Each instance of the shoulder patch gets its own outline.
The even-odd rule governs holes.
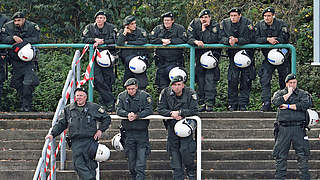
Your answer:
[[[117,28],[116,27],[112,30],[115,32],[118,32]]]
[[[116,102],[116,105],[120,104],[119,103],[119,97]]]
[[[248,27],[249,30],[253,30],[253,25],[251,24],[249,24]]]
[[[193,30],[194,29],[190,26],[187,28],[189,29],[187,30],[192,32]]]
[[[40,29],[38,25],[35,25],[35,29],[38,31],[40,31]]]
[[[159,97],[159,101],[161,101],[162,95],[162,93],[160,93]]]
[[[88,29],[86,27],[84,31],[83,30],[83,35],[87,35],[88,31]]]
[[[105,111],[103,107],[101,106],[98,110],[99,113],[103,114]]]
[[[5,32],[5,28],[3,27],[1,30],[1,32]]]
[[[183,36],[186,37],[187,37],[187,33],[185,32],[183,32]]]
[[[150,103],[152,102],[152,98],[151,97],[147,97],[147,102]]]
[[[217,33],[217,27],[213,27],[212,32]]]
[[[192,98],[195,100],[197,100],[197,95],[196,94],[192,94]]]
[[[282,27],[282,31],[286,33],[288,32],[287,27]]]
[[[142,35],[145,37],[147,37],[147,32],[146,31],[142,31]]]
[[[154,35],[154,31],[153,32],[152,30],[151,35]]]
[[[222,31],[223,27],[223,24],[221,22],[220,24],[220,28]]]

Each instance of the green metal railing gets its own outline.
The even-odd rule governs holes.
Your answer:
[[[188,45],[190,44],[185,44],[173,45],[163,46],[160,44],[144,44],[146,45],[137,46],[129,45],[125,46],[121,46],[109,45],[118,48],[146,48],[148,49],[153,48],[151,49],[158,48],[189,48],[190,50],[190,65],[189,70],[190,76],[190,86],[193,90],[195,86],[195,49],[199,47]],[[295,74],[296,74],[296,50],[294,46],[290,44],[278,44],[274,45],[266,44],[250,44],[239,46],[234,46],[232,47],[228,45],[220,44],[204,44],[206,45],[202,48],[259,48],[257,49],[264,48],[286,48],[290,49],[291,53],[291,72]],[[79,43],[80,44],[34,44],[33,46],[41,48],[82,48],[87,44],[83,44]],[[89,101],[93,101],[93,89],[92,84],[90,79],[89,82],[89,89],[88,93],[89,95],[88,99]],[[89,44],[89,58],[90,60],[94,52],[93,44]],[[13,45],[0,44],[0,49],[3,48],[11,48],[12,46]],[[90,77],[94,77],[93,76],[94,67],[93,66],[90,75]],[[102,45],[101,47],[107,47],[106,45]]]

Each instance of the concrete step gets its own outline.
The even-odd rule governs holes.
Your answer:
[[[272,160],[272,150],[202,150],[202,160],[205,161],[231,160]],[[21,150],[5,150],[0,152],[0,160],[38,160],[41,154],[41,150],[31,150],[27,151]],[[169,160],[166,150],[152,150],[149,159],[152,160]],[[111,155],[110,160],[117,160],[126,159],[124,152],[117,152],[111,149]],[[317,160],[320,155],[320,150],[311,150],[310,160]],[[291,149],[289,154],[288,159],[296,159],[293,149],[292,151]],[[67,160],[71,160],[71,151],[67,149]],[[57,158],[59,158],[59,154],[58,156]]]
[[[222,179],[272,179],[274,176],[274,170],[203,170],[201,179],[211,179],[209,180]],[[32,179],[33,175],[34,175],[34,171],[30,170],[29,171],[19,170],[16,171],[0,170],[0,176],[4,179],[22,180],[27,179]],[[100,173],[100,179],[107,180],[115,180],[115,178],[118,180],[130,180],[131,178],[127,170],[101,170]],[[172,171],[168,170],[146,170],[146,180],[165,180],[172,179]],[[77,179],[77,175],[76,175],[75,171],[71,170],[61,171],[57,170],[57,179],[69,180],[73,180]],[[287,174],[287,179],[295,179],[299,178],[297,169],[288,169]],[[310,170],[311,179],[320,179],[320,170]]]

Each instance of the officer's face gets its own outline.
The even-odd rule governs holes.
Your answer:
[[[184,83],[182,82],[176,82],[172,84],[171,87],[173,91],[174,91],[177,96],[181,96],[182,95],[182,91],[184,87]]]
[[[85,92],[81,91],[76,91],[75,96],[77,105],[80,106],[84,106],[86,102],[87,98],[87,96]]]
[[[293,80],[289,80],[286,84],[286,87],[293,87],[291,88],[296,89],[297,85],[297,80],[295,79],[291,79]]]
[[[96,22],[98,26],[103,26],[106,21],[106,16],[102,15],[98,15],[96,18],[95,22]]]
[[[209,24],[211,20],[211,17],[208,15],[203,15],[200,19],[201,23],[204,24]]]
[[[229,14],[232,23],[238,23],[240,20],[241,14],[239,14],[236,12],[231,12],[230,15]]]
[[[264,19],[265,23],[268,23],[266,24],[271,25],[273,22],[273,18],[274,20],[273,14],[270,12],[266,12],[264,15]]]
[[[130,85],[126,87],[126,89],[128,93],[130,96],[134,96],[136,94],[138,87],[137,85]]]
[[[128,29],[132,31],[136,30],[136,21],[131,22],[128,26],[127,24],[127,27]]]
[[[25,18],[15,18],[14,21],[15,26],[18,27],[22,27],[23,26],[25,22]]]
[[[163,19],[163,23],[165,27],[165,28],[170,29],[172,26],[174,22],[173,18],[169,17],[164,17]]]

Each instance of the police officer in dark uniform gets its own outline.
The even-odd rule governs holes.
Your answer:
[[[229,58],[228,81],[228,101],[229,105],[228,109],[231,111],[238,110],[242,111],[246,111],[249,103],[249,99],[251,87],[251,83],[253,79],[255,79],[256,74],[255,70],[254,59],[254,50],[250,49],[246,49],[247,56],[251,59],[251,63],[248,67],[242,68],[235,65],[234,61],[234,57],[236,53],[241,50],[232,48],[227,50]],[[230,17],[223,20],[220,25],[221,35],[221,43],[232,46],[236,45],[242,45],[252,43],[254,39],[254,29],[251,20],[247,19],[248,18],[242,16],[240,8],[232,8],[229,12]],[[240,83],[240,88],[238,87]]]
[[[173,170],[173,180],[184,180],[184,168],[186,168],[186,173],[189,179],[190,180],[195,180],[196,176],[196,167],[194,162],[196,149],[196,143],[194,139],[192,134],[187,137],[180,137],[175,134],[174,127],[177,122],[185,117],[197,115],[198,111],[197,98],[196,92],[190,88],[184,86],[184,80],[182,76],[175,76],[172,80],[170,86],[162,90],[159,99],[158,111],[160,115],[168,117],[172,117],[174,119],[167,120],[165,125],[168,131],[167,150],[169,154],[171,161],[171,167]]]
[[[38,78],[35,72],[35,65],[32,60],[27,62],[21,60],[18,56],[15,48],[8,50],[9,56],[12,66],[13,75],[11,81],[10,86],[16,89],[20,99],[21,106],[20,111],[25,111],[27,112],[32,110],[31,106],[32,100],[32,94],[36,86],[40,83]],[[38,25],[30,21],[26,20],[24,13],[20,12],[16,12],[12,17],[12,20],[6,23],[2,28],[3,38],[2,42],[8,44],[12,44],[16,47],[22,46],[28,43],[32,44],[40,42],[40,29]]]
[[[215,103],[215,98],[217,93],[216,89],[217,83],[220,79],[220,70],[217,63],[216,67],[211,69],[207,69],[202,66],[200,62],[200,57],[206,52],[210,50],[213,56],[219,60],[221,51],[221,49],[196,49],[196,81],[198,85],[197,93],[199,98],[199,104],[200,106],[199,111],[213,111],[213,107]],[[209,9],[203,9],[199,14],[199,18],[195,18],[190,24],[188,28],[188,44],[197,46],[202,47],[206,44],[219,43],[219,29],[220,31],[219,25],[215,20],[211,18],[211,14]]]
[[[148,133],[149,119],[140,119],[147,117],[153,113],[152,108],[152,98],[147,92],[138,89],[138,80],[134,78],[130,78],[125,82],[124,86],[126,90],[119,94],[116,105],[116,114],[123,117],[127,117],[127,119],[121,121],[121,124],[125,131],[125,151],[128,158],[128,162],[129,170],[133,180],[145,180],[145,172],[147,156],[149,155],[150,151],[149,137]]]
[[[71,140],[72,157],[74,168],[79,176],[83,180],[96,180],[96,173],[95,169],[98,167],[97,163],[94,158],[89,156],[90,146],[96,142],[100,138],[102,134],[109,126],[111,121],[109,116],[103,107],[97,104],[90,102],[86,102],[87,98],[87,91],[83,88],[76,88],[75,93],[76,103],[73,103],[66,106],[64,110],[60,116],[58,122],[54,126],[50,134],[46,136],[46,139],[52,139],[60,134],[69,127],[69,136]],[[99,128],[97,128],[97,124],[98,120],[100,123]]]
[[[5,66],[6,51],[2,49],[0,49],[0,106],[1,104],[1,100],[3,89],[3,84],[6,78],[6,74],[4,64]],[[11,20],[6,16],[4,14],[0,14],[0,28],[2,28],[2,26],[7,22]],[[2,41],[3,35],[1,31],[0,32],[0,43],[2,43]]]
[[[298,166],[300,173],[300,179],[309,180],[310,178],[308,160],[310,153],[310,147],[307,134],[306,133],[306,113],[307,109],[311,108],[312,104],[311,95],[307,92],[301,89],[297,88],[297,82],[296,75],[290,73],[285,79],[286,87],[283,89],[276,92],[272,98],[272,104],[277,107],[277,117],[275,127],[275,138],[276,140],[273,151],[273,156],[276,161],[276,168],[275,179],[285,179],[286,175],[288,154],[291,144],[293,144],[293,149],[295,150],[298,162]]]
[[[184,50],[183,49],[175,48],[170,49],[168,48],[158,48],[155,52],[155,63],[157,67],[156,78],[156,83],[158,87],[158,92],[159,92],[170,84],[169,73],[172,68],[177,67],[184,67],[184,58],[183,54]],[[169,45],[182,44],[187,42],[187,36],[185,28],[181,25],[174,22],[174,18],[173,13],[169,12],[162,14],[161,19],[162,17],[163,23],[155,27],[151,33],[150,38],[150,44],[161,44],[164,46]]]
[[[274,17],[275,15],[275,9],[271,7],[267,7],[262,13],[264,19],[257,23],[255,28],[256,32],[256,42],[262,44],[270,44],[274,45],[279,43],[281,44],[285,44],[289,42],[288,25],[283,21],[279,19]],[[271,81],[273,72],[277,69],[279,76],[279,81],[280,89],[285,89],[285,77],[288,75],[289,71],[290,64],[288,56],[285,56],[285,61],[279,65],[275,65],[271,64],[268,60],[268,54],[271,49],[262,49],[263,55],[266,57],[262,64],[261,68],[259,72],[260,79],[260,83],[262,87],[262,92],[261,97],[263,104],[260,111],[271,111]]]
[[[147,43],[148,42],[147,38],[147,34],[145,30],[141,28],[136,26],[136,20],[135,16],[130,15],[125,18],[123,22],[124,28],[118,33],[117,44],[121,46],[126,45],[143,45]],[[148,79],[146,74],[146,70],[142,73],[137,74],[137,73],[132,72],[129,68],[129,63],[131,59],[137,56],[140,56],[140,60],[142,60],[147,66],[148,64],[148,53],[146,49],[136,48],[131,48],[129,49],[121,49],[121,51],[120,56],[125,67],[124,77],[123,82],[125,82],[130,78],[136,78],[139,82],[139,89],[145,89],[148,84]],[[131,67],[134,68],[140,68],[138,67]],[[139,66],[138,63],[137,66]]]
[[[105,11],[99,10],[95,15],[95,23],[88,24],[85,28],[82,34],[82,42],[87,43],[94,44],[95,48],[99,45],[106,44],[115,44],[117,31],[114,25],[110,23],[106,22],[107,18]],[[102,103],[106,106],[108,112],[114,111],[114,101],[115,103],[114,97],[112,93],[112,86],[115,80],[115,76],[113,64],[109,67],[101,67],[95,60],[94,67],[94,88],[99,92],[101,99]],[[109,50],[113,55],[115,52],[114,48]]]

